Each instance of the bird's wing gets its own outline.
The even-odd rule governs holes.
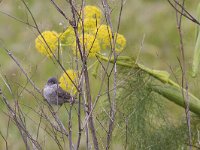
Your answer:
[[[59,98],[62,98],[69,101],[70,103],[70,99],[74,98],[69,94],[69,93],[65,91],[60,87],[58,87],[57,92]]]

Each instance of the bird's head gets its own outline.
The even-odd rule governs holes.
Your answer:
[[[52,77],[48,79],[47,84],[48,85],[59,84],[58,80],[56,79],[58,78]]]

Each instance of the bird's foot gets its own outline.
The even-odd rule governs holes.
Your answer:
[[[71,96],[70,103],[72,106],[75,102],[75,98],[73,97],[72,98]]]

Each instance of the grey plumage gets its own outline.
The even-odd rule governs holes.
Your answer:
[[[73,103],[75,100],[73,96],[72,96],[67,92],[62,89],[59,85],[57,78],[53,77],[52,77],[50,78],[49,78],[43,90],[43,95],[44,97],[50,104],[61,105],[64,103],[68,102],[69,103]]]

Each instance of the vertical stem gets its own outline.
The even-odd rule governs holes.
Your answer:
[[[72,150],[73,150],[73,148],[72,144],[73,146],[72,141],[72,130],[71,117],[72,108],[72,104],[70,104],[70,107],[68,115],[69,119],[68,123],[69,137],[68,135],[69,139],[69,149]]]
[[[85,59],[86,59],[86,57],[84,54],[84,67],[83,65],[85,79],[86,93],[87,100],[88,104],[88,113],[90,113],[92,107],[92,103],[90,90],[89,75],[88,77],[87,63]],[[96,135],[96,132],[93,119],[93,115],[91,114],[89,117],[89,125],[92,135],[93,142],[95,150],[98,150],[99,149],[98,142]]]
[[[76,38],[76,41],[80,55],[82,61],[83,67],[83,71],[85,80],[86,94],[87,101],[88,105],[88,114],[91,110],[92,106],[91,94],[90,89],[89,77],[87,67],[87,57],[85,53],[84,46],[84,42],[83,43],[83,49],[82,49],[78,34],[78,32],[76,20],[76,11],[74,6],[74,2],[75,1],[71,0],[69,2],[71,6],[71,10],[73,17],[73,24],[74,24],[73,26]],[[99,149],[98,142],[96,135],[96,131],[95,128],[92,113],[89,117],[89,127],[91,131],[92,135],[93,142],[95,150],[97,150]],[[84,40],[84,38],[83,36],[83,42]],[[83,55],[82,53],[83,51]]]
[[[86,139],[86,148],[89,149],[89,132],[88,127],[89,129],[88,124],[88,120],[85,125],[85,129]],[[87,118],[89,117],[88,112],[88,108],[84,107],[85,115],[86,119]],[[83,96],[84,98],[84,104],[87,105],[87,99],[86,101],[85,92]],[[85,88],[84,86],[83,88]],[[85,90],[84,89],[84,91],[85,91]]]
[[[81,135],[82,131],[81,126],[81,97],[82,97],[81,93],[79,93],[79,97],[78,108],[78,138],[77,143],[76,150],[78,150],[80,145]]]
[[[185,59],[185,55],[183,43],[183,37],[181,28],[182,22],[182,18],[184,9],[182,8],[184,8],[185,0],[183,0],[181,7],[181,12],[179,17],[178,15],[178,11],[176,11],[177,26],[180,39],[180,49],[181,61],[180,63],[182,71],[182,94],[185,104],[185,111],[187,124],[188,130],[189,149],[192,150],[192,137],[191,132],[190,119],[189,101],[190,102],[188,91],[188,83],[186,75],[186,71],[187,67],[186,69]],[[175,8],[177,8],[177,4],[179,4],[179,2],[175,0],[174,0],[175,4]],[[185,89],[186,92],[184,92],[184,87]]]
[[[108,4],[107,0],[102,0],[103,8],[104,6],[106,20],[111,29],[111,35],[112,33],[111,37],[112,36],[110,40],[111,40],[111,49],[114,56],[114,62],[113,66],[114,70],[113,79],[114,79],[113,84],[113,93],[114,91],[113,95],[112,100],[110,104],[110,114],[109,112],[110,118],[109,125],[108,129],[106,145],[106,150],[108,150],[110,147],[111,140],[114,124],[115,119],[116,105],[116,97],[117,81],[117,64],[116,66],[117,55],[115,49],[115,42],[116,42],[113,31],[113,28],[110,16],[111,12],[110,8]],[[118,23],[118,27],[119,29],[119,25]],[[109,97],[109,92],[108,95]]]

